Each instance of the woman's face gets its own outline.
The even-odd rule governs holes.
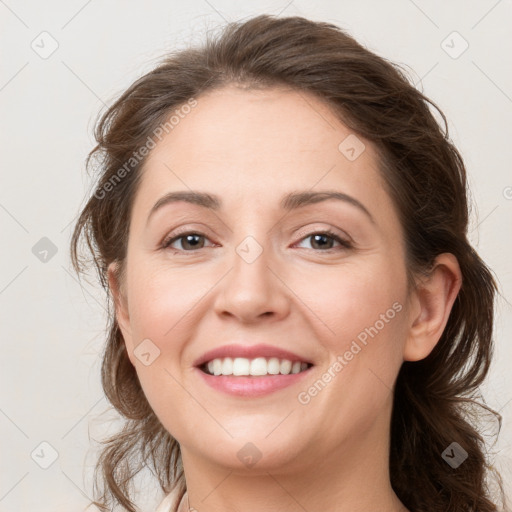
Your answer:
[[[379,175],[377,154],[369,142],[356,137],[313,95],[278,88],[254,91],[231,86],[197,97],[197,103],[153,149],[144,167],[141,184],[134,201],[128,241],[125,308],[117,311],[129,355],[150,404],[163,425],[179,441],[184,457],[199,457],[217,465],[235,468],[290,468],[307,460],[317,462],[369,444],[386,447],[392,400],[391,389],[404,357],[404,346],[410,326],[403,237],[396,211]],[[175,192],[208,194],[214,201],[161,200]],[[323,191],[340,194],[324,201]],[[208,369],[234,375],[208,375]]]

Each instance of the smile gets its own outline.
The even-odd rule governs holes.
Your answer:
[[[215,358],[203,364],[200,368],[205,373],[215,376],[255,376],[283,375],[296,374],[305,371],[312,366],[310,363],[285,359],[280,359],[276,357],[264,358],[266,357],[257,357],[252,359],[241,357],[234,358],[228,357],[223,358]]]
[[[193,362],[195,373],[209,388],[221,393],[238,397],[253,398],[270,394],[282,389],[296,385],[308,375],[314,365],[305,354],[298,354],[277,346],[262,344],[251,345],[247,344],[228,344],[209,350]]]

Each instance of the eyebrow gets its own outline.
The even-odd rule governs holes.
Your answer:
[[[313,204],[333,199],[345,202],[357,208],[365,214],[374,225],[375,220],[365,206],[359,201],[353,197],[341,192],[328,190],[326,191],[306,191],[292,192],[283,196],[280,202],[280,209],[287,211],[292,211]],[[154,213],[166,205],[182,201],[203,207],[213,211],[219,211],[222,207],[222,201],[219,196],[197,191],[172,191],[161,197],[153,206],[148,216],[147,223]]]

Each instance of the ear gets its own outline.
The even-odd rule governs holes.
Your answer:
[[[413,314],[412,321],[404,349],[404,361],[415,361],[423,359],[428,356],[440,339],[445,328],[454,302],[462,284],[462,278],[460,268],[456,257],[449,253],[443,253],[436,258],[433,268],[429,276],[418,283],[417,288],[413,293],[412,302],[414,306],[411,310]]]
[[[127,298],[121,282],[120,283],[119,266],[117,262],[112,262],[107,269],[109,288],[114,302],[116,319],[122,334],[130,360],[135,367],[133,356],[133,342],[129,315]]]

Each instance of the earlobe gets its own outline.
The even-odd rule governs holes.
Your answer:
[[[449,253],[443,253],[437,257],[430,275],[419,283],[414,293],[417,306],[415,315],[412,319],[404,349],[404,361],[418,361],[428,356],[440,339],[445,328],[452,308],[462,283],[461,271],[456,257]]]
[[[127,351],[133,365],[132,354],[132,340],[128,307],[127,301],[119,279],[119,270],[117,262],[112,262],[108,267],[108,272],[107,270],[109,287],[114,302],[116,319],[124,339]]]

